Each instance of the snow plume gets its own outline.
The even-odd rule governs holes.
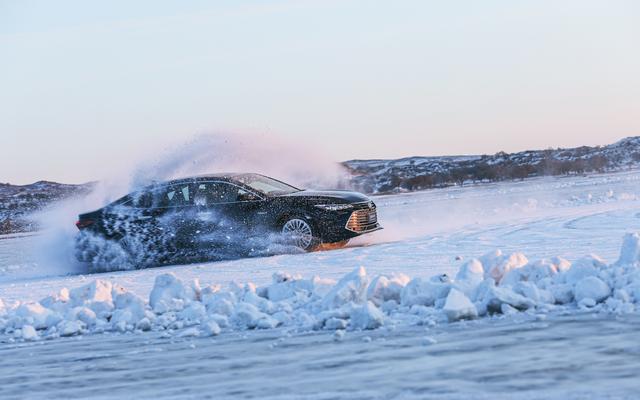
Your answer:
[[[231,135],[219,134],[200,134],[188,141],[177,145],[155,157],[151,157],[140,164],[134,171],[131,177],[131,189],[143,186],[155,180],[159,181],[176,178],[201,174],[227,172],[253,172],[267,175],[303,188],[328,188],[345,187],[347,172],[340,164],[302,142],[292,142],[273,136],[235,134]]]
[[[39,265],[45,266],[49,270],[37,272],[55,275],[86,272],[87,266],[75,260],[75,239],[78,233],[74,224],[79,214],[100,208],[122,196],[154,182],[202,174],[226,172],[256,172],[279,179],[301,188],[331,188],[344,187],[347,173],[340,164],[301,142],[291,142],[274,136],[235,134],[200,134],[181,144],[174,144],[163,151],[148,150],[150,154],[130,167],[117,166],[113,176],[101,179],[89,195],[60,202],[32,217],[43,230],[34,250]],[[99,252],[99,261],[106,263],[97,269],[103,270],[140,268],[139,263],[126,261],[120,248],[99,238],[84,238],[92,249]],[[275,243],[271,235],[260,240],[248,241],[241,237],[231,237],[225,232],[224,240],[244,243],[244,251],[236,256],[271,254],[275,251],[292,251],[291,246],[285,246]],[[211,259],[232,258],[228,248],[220,249],[220,254],[210,254]],[[140,250],[153,253],[156,249],[145,248]],[[153,260],[153,254],[148,254],[148,259]],[[89,269],[95,270],[96,264]]]
[[[32,215],[31,218],[41,227],[41,231],[34,242],[33,253],[33,258],[39,267],[35,274],[39,276],[74,274],[87,272],[87,267],[75,259],[75,238],[78,232],[75,224],[79,214],[99,208],[112,196],[106,185],[99,183],[88,196],[71,198],[54,204],[50,207]]]

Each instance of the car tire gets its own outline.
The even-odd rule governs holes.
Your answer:
[[[286,243],[288,243],[304,251],[310,252],[315,250],[320,243],[320,240],[316,237],[314,229],[311,223],[300,217],[292,217],[287,219],[286,219],[282,225],[281,232]]]
[[[349,239],[348,239],[336,242],[324,242],[319,244],[316,248],[316,250],[323,251],[325,251],[338,250],[343,248],[346,247],[349,242]]]
[[[330,243],[330,246],[334,249],[341,249],[347,246],[350,240],[349,239],[345,239],[347,240],[344,240],[337,242]]]

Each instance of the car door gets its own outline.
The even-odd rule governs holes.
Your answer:
[[[118,240],[135,238],[141,241],[144,237],[143,235],[148,229],[147,225],[150,223],[151,218],[150,209],[152,205],[152,194],[146,191],[142,191],[129,194],[121,201],[109,207],[105,213],[103,226],[109,237],[117,238]]]
[[[194,202],[200,232],[201,243],[206,246],[216,245],[220,246],[241,243],[250,232],[251,224],[254,220],[259,208],[262,199],[239,186],[228,182],[220,181],[210,181],[206,182],[199,182],[194,185]]]
[[[239,187],[235,210],[241,217],[243,226],[244,226],[249,235],[256,235],[264,232],[264,228],[268,225],[267,221],[268,219],[267,200],[261,195],[244,187]]]
[[[156,190],[155,206],[151,212],[160,223],[162,233],[161,235],[165,245],[173,247],[175,252],[187,252],[196,245],[196,236],[198,228],[198,224],[196,223],[192,184],[188,182],[166,185],[161,187]]]

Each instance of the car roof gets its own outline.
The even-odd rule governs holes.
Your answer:
[[[249,173],[226,172],[224,173],[214,173],[198,175],[189,177],[185,177],[171,180],[164,182],[159,183],[164,185],[171,184],[178,184],[188,182],[201,181],[205,180],[212,179],[227,181],[233,181],[235,177],[243,175],[248,175]]]
[[[232,178],[240,175],[244,175],[246,173],[228,172],[222,172],[224,173],[203,174],[185,178],[185,179],[189,179],[216,178]]]

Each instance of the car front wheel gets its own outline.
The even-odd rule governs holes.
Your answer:
[[[313,229],[309,223],[302,219],[298,218],[292,218],[285,222],[282,228],[282,233],[286,241],[291,244],[305,251],[312,251],[319,244],[319,240],[314,235]]]

